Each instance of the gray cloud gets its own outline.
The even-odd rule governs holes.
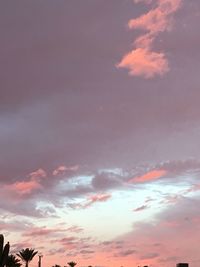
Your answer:
[[[153,253],[148,253],[144,255],[143,254],[140,258],[141,260],[152,259],[159,257],[159,255],[160,254],[156,253],[151,252]]]
[[[124,186],[123,185],[122,181],[123,177],[110,172],[102,172],[104,173],[97,174],[92,180],[92,186],[93,186],[95,190],[106,190],[115,188],[120,187]]]
[[[123,250],[119,252],[121,253],[116,253],[115,256],[120,257],[124,257],[137,253],[137,251],[132,249],[126,249],[128,250]]]

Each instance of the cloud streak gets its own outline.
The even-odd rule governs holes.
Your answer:
[[[162,75],[169,71],[169,64],[165,54],[166,53],[154,51],[152,47],[155,40],[158,35],[163,32],[169,31],[172,29],[173,19],[174,14],[180,7],[182,0],[159,0],[155,1],[135,0],[135,3],[143,2],[150,3],[156,3],[156,7],[151,9],[149,12],[129,21],[128,25],[129,29],[134,30],[138,29],[144,31],[144,34],[140,36],[135,40],[134,45],[134,49],[123,57],[121,61],[117,66],[122,68],[126,68],[129,70],[129,74],[135,76],[142,76],[146,78],[152,78],[157,75],[163,76]]]
[[[140,183],[153,181],[158,179],[162,177],[167,174],[167,171],[163,169],[164,170],[160,169],[154,169],[156,170],[152,170],[148,172],[143,175],[135,177],[129,180],[129,183],[133,183],[132,182],[136,183]]]
[[[104,202],[108,201],[111,197],[111,194],[95,194],[97,195],[92,195],[88,197],[87,201],[84,203],[73,203],[69,204],[70,207],[74,209],[84,209],[89,207],[95,204],[96,203],[100,202]]]

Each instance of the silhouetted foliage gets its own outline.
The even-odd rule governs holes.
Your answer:
[[[77,263],[72,261],[67,263],[69,264],[68,265],[71,267],[73,267],[77,265]]]
[[[8,256],[10,248],[9,241],[4,247],[4,237],[1,233],[0,235],[0,267],[4,267],[6,263]]]
[[[21,264],[19,259],[17,259],[15,255],[11,254],[12,255],[8,255],[6,263],[6,267],[19,267],[23,264]]]
[[[18,253],[17,254],[17,255],[21,260],[25,262],[25,266],[28,267],[29,262],[31,261],[38,252],[39,251],[34,251],[34,249],[33,249],[25,248],[27,249],[23,249]]]

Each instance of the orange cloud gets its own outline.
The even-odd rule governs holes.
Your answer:
[[[151,78],[155,76],[157,74],[162,75],[169,70],[168,63],[163,53],[159,53],[151,51],[147,49],[141,48],[137,48],[125,56],[124,57],[121,62],[118,66],[128,68],[129,70],[130,75],[140,76],[141,75],[145,77],[146,78]]]
[[[170,30],[172,25],[172,16],[174,12],[176,12],[179,7],[181,3],[181,0],[159,0],[156,8],[155,8],[151,10],[145,14],[135,19],[130,20],[128,24],[129,28],[132,29],[143,29],[148,31],[149,33],[157,35],[160,32],[162,32]]]
[[[11,185],[10,188],[12,190],[13,190],[22,195],[29,194],[33,191],[42,187],[41,184],[37,181],[33,180],[31,181],[27,181],[17,182]]]
[[[160,178],[165,175],[166,175],[167,171],[160,169],[156,170],[154,170],[150,171],[145,174],[144,175],[135,177],[129,180],[129,183],[140,183],[156,180]]]
[[[116,67],[128,68],[130,75],[138,76],[142,76],[146,78],[151,78],[156,75],[160,75],[160,76],[169,71],[169,65],[164,53],[152,51],[152,45],[155,39],[160,32],[169,31],[172,27],[172,22],[173,14],[177,11],[181,4],[182,0],[157,0],[157,6],[145,14],[137,18],[133,19],[129,21],[128,25],[130,29],[140,29],[145,31],[145,33],[137,38],[134,43],[134,49],[129,53],[123,57],[121,61]],[[150,3],[153,1],[149,0],[134,0],[135,3],[143,2]]]

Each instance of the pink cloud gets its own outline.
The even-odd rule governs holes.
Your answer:
[[[57,242],[66,249],[71,250],[72,253],[76,253],[81,249],[86,249],[90,248],[90,237],[83,238],[72,236],[68,236],[61,239],[55,240]]]
[[[52,233],[58,232],[59,231],[60,233],[60,230],[56,229],[53,229],[41,227],[42,228],[34,228],[29,230],[28,232],[24,233],[24,236],[29,236],[33,237],[40,236],[47,236],[51,234]]]
[[[24,195],[28,195],[35,191],[42,188],[41,179],[46,177],[47,176],[45,171],[43,169],[39,169],[35,171],[30,173],[27,177],[29,178],[29,180],[16,182],[12,184],[8,185],[5,186],[5,189],[10,190],[8,191],[14,192],[22,196]]]
[[[79,168],[79,166],[77,165],[71,166],[69,167],[62,165],[58,167],[53,171],[53,175],[55,176],[65,174],[66,171],[70,171],[74,172],[78,170]]]
[[[21,249],[30,247],[34,247],[32,242],[26,240],[26,241],[19,242],[18,240],[18,242],[11,245],[11,253],[18,253]]]
[[[186,192],[195,192],[200,190],[200,184],[197,184],[193,185],[188,189],[187,188]]]
[[[77,234],[81,232],[83,232],[83,228],[79,227],[75,225],[71,226],[67,228],[63,227],[61,227],[58,225],[55,226],[50,228],[45,226],[41,227],[33,226],[35,227],[29,227],[23,234],[23,236],[37,238],[37,237],[41,237],[50,236],[48,237],[55,236],[59,236],[68,233],[68,232]]]
[[[88,207],[92,205],[97,202],[104,202],[111,198],[111,195],[109,194],[95,194],[97,195],[93,195],[88,198],[88,202],[84,205],[84,207]]]
[[[138,76],[142,76],[146,78],[152,78],[156,75],[162,75],[169,71],[169,65],[165,55],[163,52],[157,52],[152,50],[152,45],[155,39],[159,33],[171,30],[172,27],[173,15],[178,9],[180,7],[182,0],[156,0],[157,6],[145,14],[137,18],[133,19],[129,21],[128,25],[130,29],[140,29],[145,31],[145,33],[137,38],[134,43],[134,49],[129,53],[124,56],[121,61],[116,67],[128,68],[130,75]],[[142,0],[136,0],[135,3],[142,2]],[[153,1],[144,1],[143,2],[150,3]]]
[[[47,175],[45,171],[44,170],[40,168],[41,169],[39,169],[35,171],[30,173],[28,176],[29,177],[33,180],[38,180],[39,179],[40,181],[41,178],[45,178]]]
[[[89,197],[89,199],[92,203],[97,202],[102,202],[107,201],[110,197],[111,199],[111,195],[109,194],[96,194],[98,195],[93,195]]]

